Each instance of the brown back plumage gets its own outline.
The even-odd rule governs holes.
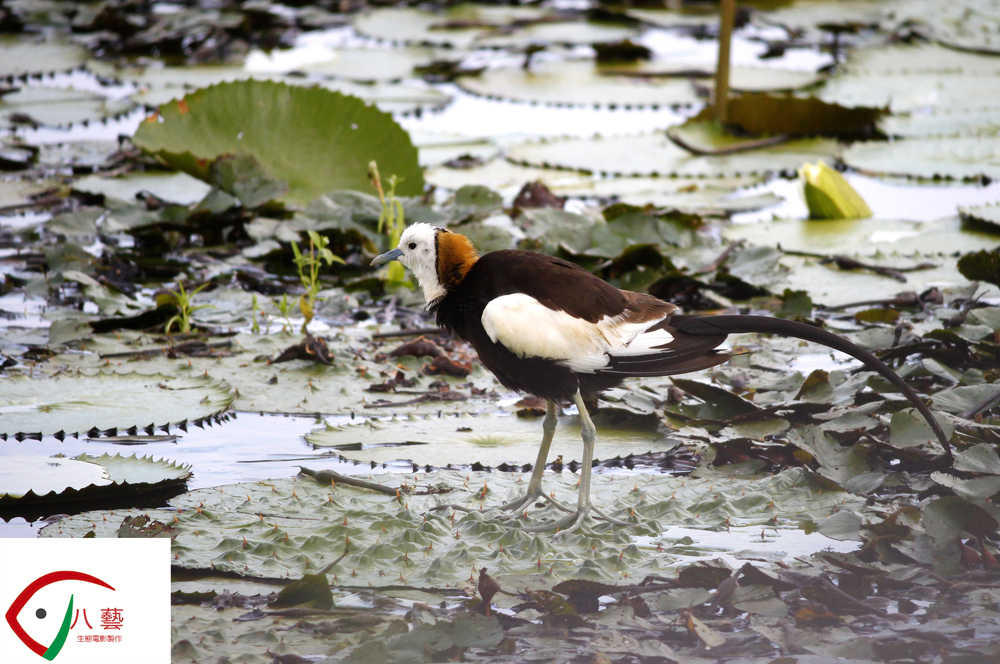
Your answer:
[[[439,282],[446,290],[450,290],[462,282],[469,271],[479,258],[477,250],[465,236],[443,229],[439,229],[435,237],[437,253],[437,270]]]

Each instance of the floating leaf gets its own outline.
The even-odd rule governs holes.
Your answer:
[[[109,118],[127,112],[133,105],[128,99],[112,100],[105,96],[90,92],[67,89],[40,87],[26,87],[0,97],[0,127],[7,127],[19,124],[59,126]]]
[[[872,211],[861,197],[841,175],[821,161],[814,164],[805,164],[798,170],[804,184],[804,194],[811,219],[827,220],[836,219],[861,219],[873,217]]]
[[[305,441],[319,448],[333,448],[346,458],[363,462],[386,463],[398,460],[407,460],[422,466],[444,467],[450,464],[495,466],[505,463],[516,465],[532,463],[536,459],[541,433],[541,421],[534,419],[525,419],[514,416],[481,415],[439,416],[435,414],[369,422],[360,424],[329,425],[308,434]],[[600,448],[603,456],[626,455],[666,447],[661,437],[651,437],[647,431],[611,426],[600,426]],[[562,456],[565,462],[579,458],[582,448],[578,418],[574,416],[560,417],[549,459]]]
[[[959,207],[959,213],[963,220],[990,224],[996,226],[1000,226],[1000,203],[963,207]]]
[[[816,527],[816,531],[832,539],[843,541],[849,540],[854,541],[862,541],[863,539],[860,533],[860,528],[863,522],[861,516],[852,512],[841,510],[820,522]]]
[[[367,83],[379,81],[393,81],[411,76],[415,67],[428,63],[435,58],[435,50],[424,48],[396,48],[394,49],[337,49],[332,51],[332,59],[296,68],[305,73],[344,79],[356,82]]]
[[[137,202],[137,194],[145,192],[151,194],[160,200],[181,205],[192,205],[204,199],[212,187],[204,182],[185,173],[171,173],[139,172],[116,177],[105,177],[97,174],[89,175],[73,181],[72,188],[76,191],[132,203]]]
[[[434,12],[410,8],[381,8],[357,15],[354,21],[354,28],[363,35],[392,42],[411,45],[436,45],[457,48],[468,48],[479,38],[497,28],[519,21],[537,20],[547,14],[545,9],[526,6],[494,6],[466,3],[450,7],[444,12]]]
[[[1000,457],[995,447],[985,443],[980,443],[956,453],[954,463],[955,470],[975,473],[988,474],[1000,476]]]
[[[83,501],[130,499],[144,493],[167,491],[181,489],[191,476],[190,467],[163,460],[155,461],[150,457],[111,455],[106,454],[95,457],[84,454],[74,458],[18,455],[6,457],[0,472],[0,511],[14,512],[34,508],[46,504],[60,504]]]
[[[460,78],[458,84],[468,92],[486,97],[562,106],[603,106],[627,108],[656,107],[676,105],[689,105],[697,102],[698,98],[689,82],[683,79],[658,79],[653,81],[603,75],[592,61],[570,62],[537,62],[528,71],[521,68],[501,68],[489,69],[478,76]]]
[[[553,508],[529,510],[529,520],[506,525],[487,514],[457,512],[452,522],[452,509],[430,511],[435,505],[496,506],[524,492],[527,481],[517,473],[436,472],[420,475],[414,487],[413,475],[384,474],[378,479],[391,489],[406,485],[399,498],[341,484],[321,483],[308,479],[255,482],[196,490],[170,500],[171,509],[142,511],[177,528],[173,564],[184,568],[273,578],[316,573],[343,554],[345,538],[351,541],[348,555],[328,572],[330,582],[362,586],[396,584],[432,589],[468,580],[471,566],[485,567],[505,590],[548,589],[563,579],[584,579],[609,584],[633,585],[635,575],[662,574],[664,566],[676,560],[670,553],[632,545],[631,534],[661,536],[661,522],[692,529],[725,528],[726,519],[737,519],[756,535],[766,523],[771,537],[776,513],[791,521],[824,519],[835,506],[847,510],[862,509],[863,500],[849,494],[821,489],[801,468],[770,475],[713,479],[642,474],[596,474],[593,478],[593,500],[613,516],[627,518],[633,509],[640,525],[630,531],[589,521],[582,537],[563,538],[555,545],[550,536],[524,533],[520,526],[563,515]],[[105,522],[101,513],[88,513],[68,518],[40,533],[43,537],[81,535],[94,529],[97,536],[112,536],[125,514],[118,511]],[[545,475],[544,488],[564,500],[575,500],[577,475],[565,472]],[[685,555],[716,555],[698,544],[701,535],[689,529]],[[701,576],[718,584],[718,574],[708,569]],[[716,543],[721,535],[705,530],[705,539]]]
[[[527,165],[569,169],[605,175],[652,175],[686,177],[728,177],[794,171],[804,162],[819,159],[833,159],[838,151],[836,142],[824,139],[801,139],[762,149],[723,156],[697,156],[677,146],[664,135],[659,133],[642,136],[561,140],[517,146],[509,150],[508,158],[515,162]]]
[[[891,142],[861,142],[851,145],[843,154],[843,161],[851,167],[864,172],[882,175],[896,175],[917,178],[936,179],[971,180],[985,178],[1000,179],[1000,137],[960,137],[948,138],[908,139]]]
[[[936,472],[930,476],[934,481],[954,491],[961,498],[977,498],[988,499],[1000,492],[1000,476],[974,478],[970,479],[961,479],[949,474]]]
[[[981,251],[964,255],[958,260],[958,268],[962,275],[973,281],[983,281],[1000,285],[1000,253],[996,250],[981,250]]]
[[[852,136],[872,133],[876,120],[886,113],[888,109],[871,107],[845,107],[838,104],[828,103],[814,97],[804,97],[788,95],[782,96],[764,93],[738,95],[730,99],[727,109],[727,122],[741,127],[752,134],[773,135],[785,134],[795,136]],[[699,113],[696,119],[710,119],[712,111],[711,106]]]
[[[98,430],[142,428],[203,419],[227,410],[234,398],[228,384],[207,378],[176,378],[157,374],[153,375],[98,373],[94,375],[81,374],[42,378],[11,376],[0,382],[0,432],[7,437],[22,433],[49,435],[61,432],[68,434]]]
[[[42,42],[6,35],[0,42],[0,78],[15,77],[34,74],[46,74],[74,69],[86,62],[88,55],[87,50],[80,45],[55,42]]]
[[[208,181],[211,162],[225,154],[252,155],[270,176],[286,181],[290,187],[287,197],[294,201],[305,202],[335,188],[368,191],[367,164],[375,158],[384,172],[396,174],[400,179],[397,194],[412,195],[422,193],[423,185],[416,152],[407,135],[387,114],[367,106],[359,99],[318,88],[302,88],[261,81],[247,81],[222,84],[194,92],[161,108],[159,113],[141,124],[134,138],[137,145],[177,168]]]

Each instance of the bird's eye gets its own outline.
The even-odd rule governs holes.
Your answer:
[[[415,242],[411,242],[410,244],[409,242],[408,248],[411,250],[415,249],[417,245]]]

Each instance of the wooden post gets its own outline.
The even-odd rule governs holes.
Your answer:
[[[730,58],[730,43],[734,26],[735,12],[735,0],[721,0],[720,7],[720,19],[718,60],[715,80],[713,104],[715,120],[720,123],[725,123],[727,119],[729,88]]]

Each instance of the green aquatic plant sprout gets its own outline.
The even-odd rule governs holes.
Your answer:
[[[290,315],[292,304],[288,299],[287,293],[282,295],[281,300],[274,300],[274,303],[282,317],[286,320],[282,325],[282,332],[290,332],[293,326],[291,322]]]
[[[378,221],[378,233],[385,232],[389,237],[389,247],[396,247],[405,228],[405,217],[402,202],[396,197],[395,190],[399,181],[396,175],[390,175],[389,180],[388,194],[384,191],[376,161],[372,160],[369,165],[369,178],[376,189],[382,206],[382,212]],[[394,284],[399,284],[405,281],[405,270],[401,263],[395,262],[388,265],[387,276],[387,281]]]
[[[295,263],[299,272],[300,281],[306,289],[305,293],[300,296],[299,303],[304,319],[301,329],[301,334],[306,334],[308,325],[314,317],[314,306],[316,297],[320,289],[319,271],[324,261],[328,265],[335,263],[345,264],[343,260],[328,248],[329,239],[312,230],[307,231],[309,239],[309,249],[307,254],[299,250],[298,243],[292,242]]]
[[[252,334],[259,335],[261,331],[257,316],[259,309],[257,294],[255,292],[252,297],[252,323],[251,330]]]
[[[178,307],[178,313],[168,320],[165,329],[166,334],[170,334],[175,324],[178,326],[180,333],[185,334],[191,332],[191,317],[194,312],[198,310],[213,307],[209,304],[197,305],[192,305],[193,297],[209,285],[207,282],[189,292],[186,291],[182,282],[178,282],[178,291],[171,291],[167,297]]]

